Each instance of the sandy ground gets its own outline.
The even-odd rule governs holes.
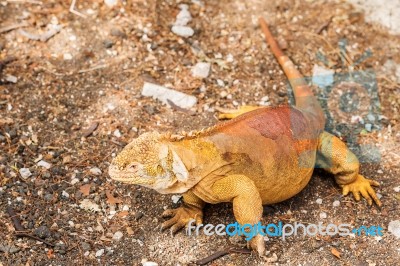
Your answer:
[[[78,1],[76,8],[79,14],[69,13],[70,1],[1,1],[0,5],[0,261],[0,265],[140,265],[146,261],[167,265],[184,265],[210,255],[223,248],[244,246],[244,239],[219,236],[189,237],[183,231],[172,237],[168,232],[160,232],[161,214],[164,209],[180,206],[172,201],[172,195],[161,195],[144,188],[112,182],[107,175],[108,163],[129,141],[144,132],[155,130],[160,132],[199,129],[218,123],[218,108],[235,108],[241,104],[274,105],[287,103],[290,98],[286,79],[265,43],[257,22],[258,16],[263,16],[285,50],[302,72],[311,81],[315,64],[334,71],[336,77],[347,79],[355,73],[365,73],[369,69],[370,88],[377,93],[376,119],[370,122],[372,128],[357,122],[358,110],[345,118],[328,107],[342,102],[321,93],[319,97],[335,126],[343,119],[348,123],[354,115],[356,122],[349,128],[358,145],[373,145],[381,156],[376,160],[368,154],[369,148],[361,149],[360,156],[366,157],[361,173],[380,182],[379,194],[383,203],[382,209],[367,206],[365,201],[356,202],[350,197],[342,197],[332,177],[317,169],[311,182],[299,195],[285,202],[265,207],[262,222],[347,223],[357,226],[381,225],[385,234],[381,237],[362,236],[346,237],[331,236],[292,237],[285,241],[272,237],[266,240],[267,258],[261,260],[254,255],[232,254],[214,261],[211,265],[396,265],[400,259],[400,240],[387,230],[389,223],[400,219],[399,205],[400,119],[400,39],[380,25],[370,23],[364,13],[341,1],[172,1],[125,1],[111,9],[101,1]],[[198,103],[188,111],[177,110],[140,94],[145,81],[159,84],[196,97]],[[170,31],[179,11],[179,3],[186,3],[193,19],[188,25],[195,31],[192,37],[180,37]],[[205,208],[205,224],[234,223],[231,204],[219,204]],[[26,237],[16,238],[14,225],[6,211],[8,205],[14,209],[28,233],[45,239],[51,246]],[[205,79],[193,77],[191,70],[197,62],[210,62],[212,73]],[[46,33],[50,24],[62,26],[61,30],[47,41],[33,40],[40,34]],[[331,131],[350,143],[349,130],[336,126]],[[337,44],[343,39],[347,40],[345,55]],[[362,59],[367,50],[372,52]]]

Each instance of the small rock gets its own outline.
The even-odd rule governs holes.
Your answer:
[[[390,222],[389,221],[388,230],[388,231],[392,233],[392,234],[398,238],[400,238],[400,220],[395,220]]]
[[[104,0],[105,5],[109,7],[110,8],[111,8],[117,5],[118,4],[118,0]]]
[[[143,266],[158,266],[158,263],[150,261],[147,261],[147,259],[142,259],[141,263],[142,265]]]
[[[400,192],[400,186],[396,187],[394,189],[395,192]]]
[[[182,37],[188,37],[193,36],[194,32],[194,30],[190,27],[188,26],[174,25],[171,30],[175,34]]]
[[[53,195],[51,194],[47,194],[44,196],[44,200],[48,202],[49,202],[53,200]]]
[[[177,91],[170,89],[151,83],[145,82],[141,94],[144,96],[152,97],[159,100],[165,104],[169,104],[168,101],[170,101],[181,108],[188,109],[194,106],[197,102],[197,98],[193,96]]]
[[[63,54],[63,59],[66,60],[72,60],[73,58],[72,54],[68,53],[64,53],[66,54]]]
[[[333,79],[334,72],[333,70],[327,69],[323,67],[316,64],[315,64],[313,68],[313,73],[312,80],[313,84],[314,84],[321,87],[325,87],[333,84],[334,78]]]
[[[181,198],[183,196],[178,195],[174,195],[170,198],[172,198],[172,202],[175,204],[178,203],[178,202]]]
[[[217,82],[218,86],[223,87],[225,86],[225,84],[223,80],[219,79],[217,79]]]
[[[120,138],[122,135],[120,131],[118,130],[120,129],[116,129],[113,133],[114,136],[118,138]]]
[[[278,257],[277,257],[276,253],[273,253],[271,257],[266,259],[268,263],[274,263],[278,261]]]
[[[15,246],[11,246],[9,249],[9,253],[12,254],[14,254],[20,251],[21,249],[20,248]]]
[[[376,193],[376,197],[377,196],[379,200],[380,198],[381,200],[382,196],[380,193]]]
[[[20,174],[23,179],[25,179],[29,178],[32,174],[29,169],[30,168],[21,168],[19,171]]]
[[[372,114],[368,114],[367,117],[370,122],[374,122],[375,120],[375,116]]]
[[[112,238],[113,240],[118,241],[122,239],[123,235],[124,234],[120,231],[116,231],[118,232],[115,232]]]
[[[68,156],[63,157],[63,164],[66,164],[71,163],[72,159],[71,156],[67,155]]]
[[[103,249],[99,249],[101,250],[96,251],[95,256],[97,257],[101,257],[104,253],[105,250]]]
[[[13,83],[17,83],[18,80],[17,77],[16,77],[12,75],[7,74],[5,78],[6,81]]]
[[[192,17],[188,9],[189,8],[188,5],[184,4],[182,4],[178,6],[182,9],[181,10],[178,14],[176,18],[174,25],[186,26],[192,19]]]
[[[143,217],[143,213],[139,212],[136,212],[134,216],[135,219],[138,220],[142,218]]]
[[[51,164],[43,160],[40,160],[37,164],[37,165],[45,168],[45,169],[49,169],[51,168]]]
[[[336,200],[333,202],[333,207],[337,207],[340,206],[340,201]]]
[[[316,201],[317,204],[322,204],[322,201],[324,201],[320,198],[319,197]]]
[[[321,212],[319,216],[320,216],[321,219],[326,219],[327,218],[327,214],[325,212]]]
[[[112,28],[110,32],[110,35],[117,37],[125,38],[128,36],[121,30],[116,28]]]
[[[95,167],[94,167],[89,170],[91,174],[96,175],[101,175],[102,173],[102,172],[99,168]]]
[[[82,241],[81,246],[84,251],[87,251],[91,249],[91,247],[89,243],[83,242]]]
[[[114,44],[112,40],[107,40],[109,39],[103,41],[104,48],[105,47],[107,49],[111,48]]]
[[[44,238],[50,237],[51,233],[48,227],[43,225],[34,230],[34,234],[40,238],[46,239]]]
[[[198,62],[192,69],[192,75],[195,77],[203,78],[207,78],[209,75],[211,67],[210,63],[202,62]]]
[[[67,198],[69,198],[69,193],[65,192],[67,191],[62,191],[62,195],[61,193],[62,197]]]
[[[372,129],[372,124],[368,123],[366,124],[365,125],[365,129],[370,132]]]

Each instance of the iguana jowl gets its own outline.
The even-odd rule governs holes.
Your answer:
[[[359,161],[340,139],[324,131],[325,120],[323,111],[306,82],[288,57],[284,55],[271,34],[264,20],[260,19],[261,26],[272,51],[280,64],[290,82],[294,92],[296,103],[296,107],[282,106],[267,108],[246,107],[234,113],[223,116],[233,119],[202,131],[181,136],[155,133],[145,133],[126,146],[113,160],[109,168],[109,173],[112,179],[127,183],[140,185],[154,189],[161,193],[183,193],[183,205],[177,209],[168,209],[163,213],[163,217],[173,217],[162,224],[162,228],[170,228],[174,233],[185,226],[191,219],[195,219],[197,224],[201,224],[203,217],[202,209],[206,203],[232,202],[235,219],[241,224],[255,224],[260,221],[263,209],[262,205],[280,202],[292,197],[301,191],[308,183],[316,164],[333,174],[338,185],[342,187],[344,196],[351,192],[357,201],[363,196],[370,206],[374,200],[378,206],[382,206],[372,187],[380,185],[375,181],[367,179],[359,174]],[[266,249],[262,235],[258,235],[250,240],[250,247],[262,255]],[[254,110],[241,114],[250,109]]]

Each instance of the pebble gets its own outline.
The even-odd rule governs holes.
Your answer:
[[[51,194],[47,194],[44,196],[44,200],[48,202],[52,201],[53,197],[53,195]]]
[[[329,86],[329,85],[333,84],[334,79],[333,74],[334,76],[334,71],[315,64],[313,68],[313,71],[312,82],[318,86],[323,87]]]
[[[217,79],[217,82],[218,86],[223,87],[225,86],[225,84],[223,80],[219,79]]]
[[[192,69],[192,75],[195,77],[203,78],[207,78],[209,76],[211,67],[211,64],[206,62],[198,62]]]
[[[19,171],[20,174],[23,179],[25,179],[29,178],[32,174],[29,169],[30,168],[21,168]]]
[[[181,92],[166,88],[162,86],[147,82],[145,82],[141,93],[143,96],[152,97],[159,100],[165,104],[169,104],[168,100],[172,102],[176,105],[184,109],[188,109],[194,106],[197,102],[197,98],[191,95],[186,94]]]
[[[326,219],[327,218],[327,214],[325,212],[321,212],[319,216],[320,216],[321,219]]]
[[[172,198],[172,202],[175,204],[178,203],[182,196],[178,195],[172,195],[171,200]]]
[[[40,238],[46,239],[44,238],[50,237],[51,233],[48,227],[43,225],[34,230],[34,234]]]
[[[40,160],[37,164],[37,165],[45,168],[45,169],[49,169],[51,168],[51,164],[43,160]]]
[[[105,250],[103,249],[99,249],[101,250],[96,251],[95,256],[97,257],[101,257],[104,253]]]
[[[63,59],[66,60],[72,60],[73,56],[69,53],[65,53],[64,55],[63,53]]]
[[[118,241],[122,239],[123,235],[124,234],[120,231],[116,231],[118,232],[115,232],[112,238],[113,240]]]
[[[395,192],[400,192],[400,186],[396,187],[394,189]]]
[[[141,263],[142,265],[143,266],[158,266],[158,263],[150,261],[147,261],[147,259],[142,259]]]
[[[109,40],[107,39],[103,41],[103,44],[106,49],[107,49],[111,48],[114,44],[112,40]]]
[[[117,37],[126,38],[127,36],[123,31],[117,28],[112,28],[110,32],[110,35],[113,36]]]
[[[171,30],[175,34],[182,37],[189,37],[194,35],[194,31],[191,27],[187,26],[174,25]]]
[[[337,207],[340,206],[340,201],[336,200],[333,202],[333,207]]]
[[[6,75],[5,80],[12,83],[17,83],[18,80],[17,77],[16,77],[12,75],[8,75],[10,74]]]
[[[368,114],[367,117],[370,122],[374,122],[375,120],[375,116],[372,114]]]
[[[400,238],[400,220],[395,220],[390,222],[389,221],[388,230],[388,231],[392,233],[392,234],[398,238]]]
[[[324,201],[320,198],[319,197],[316,201],[317,204],[322,204],[322,201]]]
[[[104,0],[105,5],[109,7],[110,8],[111,8],[117,5],[118,4],[118,0]]]
[[[118,138],[120,138],[122,135],[120,131],[118,130],[120,129],[116,129],[113,133],[114,136]]]
[[[73,185],[79,182],[79,179],[75,177],[75,179],[74,177],[71,181],[71,185]]]
[[[61,193],[62,197],[69,198],[69,193],[65,192],[67,191],[62,191],[62,195]]]
[[[177,16],[176,15],[176,20],[174,24],[175,25],[179,25],[186,26],[192,19],[192,17],[188,9],[189,7],[189,6],[185,4],[178,5],[181,9]]]
[[[99,168],[95,167],[94,167],[89,170],[91,174],[96,175],[101,175],[102,173],[102,172]]]
[[[91,249],[91,247],[89,243],[83,242],[82,241],[81,246],[84,251],[87,251]]]
[[[135,219],[138,220],[142,218],[143,217],[143,213],[139,212],[136,212],[134,216]]]
[[[378,199],[381,199],[382,198],[382,194],[378,193],[376,193],[376,197],[377,195]]]
[[[365,129],[370,132],[372,129],[372,124],[368,123],[366,124],[365,125]]]

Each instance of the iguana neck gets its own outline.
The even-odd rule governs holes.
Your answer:
[[[177,182],[170,187],[164,192],[168,193],[183,193],[190,189],[203,179],[215,175],[221,175],[221,170],[225,172],[226,161],[222,160],[217,149],[212,142],[206,141],[201,138],[194,138],[194,139],[172,142],[168,143],[169,148],[177,154],[182,161],[189,173],[189,179],[185,182]]]

